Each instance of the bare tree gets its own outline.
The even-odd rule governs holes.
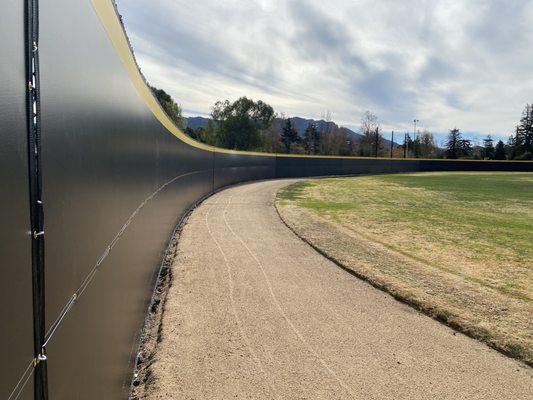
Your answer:
[[[321,119],[319,122],[317,127],[319,132],[320,154],[333,155],[334,153],[332,146],[332,139],[331,135],[333,127],[332,118],[332,114],[329,110],[324,112],[322,112]]]
[[[370,111],[366,111],[361,120],[360,132],[362,136],[358,151],[359,156],[374,156],[383,155],[384,147],[384,139],[381,133],[381,127],[377,116]]]
[[[361,119],[361,123],[360,130],[361,134],[367,134],[373,132],[375,132],[376,128],[380,128],[379,120],[378,119],[377,115],[376,115],[370,111],[366,111]]]

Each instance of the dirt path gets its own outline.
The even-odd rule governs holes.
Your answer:
[[[204,202],[191,216],[182,233],[173,274],[173,283],[168,295],[161,333],[162,338],[151,369],[152,376],[146,399],[447,399],[530,399],[532,394],[533,375],[532,370],[450,329],[402,304],[337,267],[301,241],[281,222],[273,205],[275,191],[292,181],[268,181],[239,186],[221,192]]]

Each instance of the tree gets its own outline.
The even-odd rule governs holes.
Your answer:
[[[282,120],[276,118],[271,126],[267,129],[262,131],[261,134],[262,145],[261,147],[262,151],[268,152],[275,153],[283,152],[284,147],[281,142],[280,135],[281,130],[283,125]]]
[[[518,155],[519,147],[517,140],[519,136],[518,132],[519,130],[517,126],[514,131],[516,132],[514,136],[513,135],[509,136],[507,144],[508,152],[508,158],[512,160],[513,159]]]
[[[505,146],[502,140],[499,140],[495,148],[494,155],[494,159],[497,160],[504,160],[506,159],[506,155]]]
[[[198,138],[195,130],[188,126],[187,126],[185,130],[184,129],[184,133],[193,139],[198,140],[199,140]]]
[[[413,148],[413,141],[410,137],[409,133],[405,131],[404,136],[404,141],[402,146],[403,152],[403,156],[405,159],[408,155],[408,150]]]
[[[285,125],[282,130],[281,137],[280,139],[284,146],[287,153],[291,152],[291,143],[298,143],[299,139],[298,133],[292,124],[290,118],[287,118]]]
[[[415,137],[412,144],[413,157],[418,158],[421,156],[421,144],[420,135],[416,136]]]
[[[484,140],[483,138],[484,145],[483,154],[483,158],[490,159],[490,160],[494,159],[495,155],[495,149],[493,144],[494,140],[492,139],[490,135],[488,135]]]
[[[523,112],[519,125],[519,130],[523,138],[523,142],[524,152],[533,152],[533,104],[527,104]]]
[[[452,159],[456,159],[459,157],[461,150],[461,144],[462,136],[459,129],[455,128],[449,131],[447,140],[445,144],[446,152],[446,158]]]
[[[321,154],[328,155],[340,155],[344,156],[353,155],[355,143],[349,134],[347,129],[343,127],[339,127],[335,124],[331,123],[328,128],[323,128],[330,133],[321,136],[321,147],[322,149]]]
[[[320,150],[320,135],[318,129],[314,123],[309,123],[305,131],[303,144],[307,154],[319,154]]]
[[[218,145],[229,149],[248,150],[260,148],[261,142],[260,131],[270,128],[275,116],[273,108],[260,100],[256,102],[245,97],[242,97],[232,103],[227,100],[223,102],[219,101],[215,103],[211,115],[213,119],[217,124],[218,140]]]
[[[334,129],[333,135],[335,140],[338,144],[338,149],[335,154],[342,156],[350,156],[354,155],[355,144],[352,138],[348,133],[348,129],[344,127]]]
[[[435,142],[434,135],[427,130],[424,130],[418,137],[417,139],[419,143],[419,153],[421,157],[425,158],[429,158],[435,156],[438,151],[438,148]]]
[[[183,131],[186,129],[187,125],[185,118],[183,118],[182,114],[182,110],[180,106],[175,102],[171,96],[162,89],[159,89],[154,87],[150,87],[153,93],[163,109],[168,116],[176,125],[179,129]]]
[[[319,154],[328,155],[332,155],[336,154],[336,141],[332,134],[334,129],[335,125],[332,120],[332,115],[331,111],[325,111],[321,113],[321,119],[322,120],[318,121],[317,128],[320,139],[320,145]]]
[[[510,152],[509,157],[511,159],[530,159],[533,152],[533,104],[526,104],[519,123],[516,127],[514,136],[509,141]]]
[[[382,131],[377,116],[370,111],[366,111],[361,120],[360,132],[362,136],[359,147],[358,153],[362,156],[378,156],[378,154],[382,153],[384,149],[384,139],[380,132]]]
[[[383,155],[384,145],[384,138],[382,134],[381,135],[381,131],[380,127],[376,127],[371,137],[372,139],[372,143],[373,153],[374,157],[378,157],[378,155]]]
[[[525,159],[531,159],[531,155],[533,152],[533,104],[526,104],[516,132],[516,158]]]
[[[473,150],[472,145],[470,140],[466,139],[460,139],[459,142],[459,155],[462,157],[468,157],[472,156]]]
[[[212,120],[209,120],[206,127],[199,127],[195,130],[195,134],[198,140],[209,145],[216,146],[220,145],[218,138],[218,131],[215,125]]]

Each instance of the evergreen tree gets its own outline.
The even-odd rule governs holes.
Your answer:
[[[460,139],[459,142],[460,156],[463,157],[471,157],[473,152],[471,141],[467,139]]]
[[[372,145],[372,149],[374,157],[377,157],[383,153],[384,149],[384,139],[379,126],[377,127],[376,127],[372,135],[371,134]]]
[[[494,155],[494,159],[497,160],[505,160],[506,158],[505,146],[503,142],[504,141],[499,140],[495,148]]]
[[[493,144],[494,140],[492,139],[490,135],[488,135],[483,141],[484,143],[483,158],[490,159],[490,160],[494,159],[495,153],[494,145]]]
[[[525,153],[533,153],[533,104],[527,104],[522,114],[518,128],[517,133],[520,138],[520,143],[519,154],[523,159]]]
[[[420,137],[418,136],[414,139],[412,147],[413,155],[415,158],[419,158],[421,155],[421,144]]]
[[[410,136],[408,132],[407,131],[404,135],[404,141],[402,146],[404,158],[407,157],[409,157],[409,151],[412,151],[413,147],[413,143],[414,143]]]
[[[518,148],[517,144],[518,132],[518,128],[516,128],[515,131],[516,132],[514,136],[513,135],[509,136],[507,144],[508,146],[509,152],[508,150],[509,155],[508,158],[512,160],[513,159],[518,155]]]
[[[287,118],[285,126],[283,127],[280,139],[284,146],[287,153],[291,153],[291,147],[292,143],[297,143],[299,140],[298,134],[291,121],[290,118]]]
[[[455,128],[449,131],[447,140],[445,144],[446,150],[445,149],[446,154],[446,158],[453,159],[457,159],[461,152],[461,144],[462,136],[459,129]]]
[[[517,158],[522,155],[525,151],[525,138],[523,132],[523,131],[519,125],[515,129],[515,135],[512,141],[512,157],[513,159]]]
[[[309,154],[318,154],[320,149],[320,135],[318,130],[315,124],[310,123],[306,129],[304,135],[304,147],[308,155]]]
[[[510,159],[530,159],[533,152],[533,104],[526,104],[519,123],[516,128],[514,137],[509,142],[510,148]]]

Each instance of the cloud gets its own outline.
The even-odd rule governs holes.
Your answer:
[[[118,5],[142,70],[150,82],[167,90],[179,101],[188,114],[208,114],[214,102],[220,99],[235,99],[244,95],[266,101],[285,114],[314,118],[329,110],[337,122],[350,127],[357,127],[362,113],[369,108],[379,116],[385,129],[408,130],[414,118],[420,119],[422,127],[437,132],[444,132],[453,127],[479,134],[508,135],[513,129],[525,104],[533,101],[533,58],[530,53],[533,42],[533,2],[529,0],[412,0],[396,1],[374,0],[329,0],[198,0],[193,2],[181,0],[119,0]]]

